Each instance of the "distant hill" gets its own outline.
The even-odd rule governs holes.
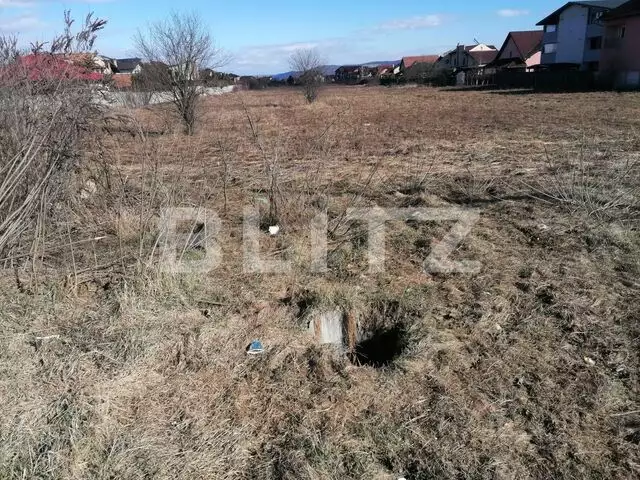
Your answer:
[[[375,61],[362,64],[364,66],[372,67],[376,67],[382,65],[397,65],[401,63],[401,60],[392,60],[388,61]]]
[[[300,72],[292,71],[280,73],[272,75],[273,80],[280,81],[287,80],[291,76],[297,78],[300,74]],[[389,61],[374,61],[361,64],[351,64],[354,65],[361,65],[371,67],[376,67],[380,65],[387,65],[391,64],[396,65],[400,63],[400,60],[393,60]],[[322,67],[324,75],[333,75],[335,72],[341,65],[326,65]]]
[[[273,80],[280,81],[286,80],[290,77],[288,76],[293,76],[295,79],[299,74],[299,72],[291,71],[287,71],[289,72],[285,72],[277,74],[271,76]]]
[[[281,81],[286,80],[291,76],[295,78],[299,77],[300,72],[292,71],[280,73],[272,75],[272,79],[277,81]],[[323,75],[333,75],[335,71],[340,65],[326,65],[322,67]]]

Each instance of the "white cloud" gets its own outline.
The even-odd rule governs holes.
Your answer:
[[[508,18],[513,17],[524,16],[529,15],[530,12],[528,10],[518,9],[502,9],[497,11],[497,14],[502,17],[506,17]]]
[[[291,53],[297,50],[304,49],[304,50],[317,48],[320,45],[317,43],[313,43],[310,42],[306,43],[295,43],[284,45],[278,46],[277,49],[282,51]]]
[[[430,15],[418,16],[402,19],[394,20],[380,24],[375,29],[388,31],[397,30],[413,30],[439,27],[444,21],[444,16],[437,14],[432,14]]]
[[[34,6],[34,2],[33,1],[25,0],[0,0],[0,8],[5,7],[12,7],[25,8]]]
[[[240,48],[233,53],[233,59],[224,69],[239,74],[247,74],[283,72],[289,69],[288,60],[294,51],[300,49],[317,49],[325,64],[340,64],[363,61],[396,60],[402,56],[403,52],[391,51],[380,47],[377,42],[380,37],[380,32],[424,29],[438,27],[447,21],[451,17],[434,14],[394,20],[345,34],[345,36],[314,40],[301,41],[283,44],[261,45],[250,45]]]
[[[330,53],[335,49],[339,42],[337,40],[327,39],[329,40],[290,43],[260,46],[249,46],[234,54],[233,59],[231,63],[237,67],[243,68],[251,66],[259,70],[269,71],[277,66],[280,67],[287,64],[289,58],[294,51],[301,49],[318,49],[321,55]]]
[[[35,30],[44,26],[44,24],[38,17],[31,15],[23,15],[15,17],[0,20],[0,31],[4,31],[10,33],[15,33]]]

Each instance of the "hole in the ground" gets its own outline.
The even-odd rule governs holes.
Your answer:
[[[380,368],[391,365],[404,351],[407,346],[407,333],[403,325],[396,325],[389,328],[379,327],[365,335],[363,339],[357,342],[354,350],[351,354],[351,359],[353,363],[360,365],[368,365],[376,368]]]
[[[350,353],[350,360],[357,365],[366,365],[380,368],[391,366],[405,351],[409,344],[409,337],[408,326],[413,324],[419,317],[418,312],[408,309],[396,300],[379,300],[373,304],[367,317],[363,319],[358,330],[357,340]]]
[[[279,221],[278,216],[272,213],[268,213],[261,216],[259,224],[259,228],[264,232],[269,233],[270,231],[270,227],[279,225]]]

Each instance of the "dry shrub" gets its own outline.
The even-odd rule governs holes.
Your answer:
[[[84,71],[78,66],[65,62],[66,55],[91,48],[96,34],[106,23],[89,15],[79,33],[71,33],[72,21],[67,11],[65,15],[66,32],[54,39],[48,52],[43,52],[43,45],[35,45],[29,55],[24,56],[17,50],[17,40],[4,37],[0,38],[0,143],[0,171],[2,178],[0,185],[0,258],[19,245],[22,234],[27,233],[27,242],[33,239],[36,225],[41,230],[46,217],[51,214],[53,205],[65,195],[69,180],[78,159],[81,134],[87,129],[94,115],[91,86],[86,83]]]

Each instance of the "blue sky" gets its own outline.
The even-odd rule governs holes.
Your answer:
[[[0,0],[0,33],[18,33],[23,42],[48,39],[62,28],[62,12],[70,8],[74,17],[79,19],[91,11],[109,22],[99,39],[97,49],[105,55],[116,57],[133,56],[131,38],[137,29],[152,21],[161,19],[177,8],[198,12],[209,26],[217,44],[231,54],[232,60],[225,70],[241,74],[261,74],[276,73],[288,70],[287,58],[297,47],[314,47],[321,52],[327,63],[336,64],[398,59],[406,55],[439,54],[459,43],[470,44],[476,39],[484,43],[492,43],[499,47],[508,31],[535,29],[535,23],[563,4],[564,0],[533,0],[526,2],[511,0],[487,0],[480,2],[465,0],[444,1],[406,0],[320,0],[316,2],[301,0],[198,0],[179,3],[165,0],[94,0],[90,1],[18,0]]]

